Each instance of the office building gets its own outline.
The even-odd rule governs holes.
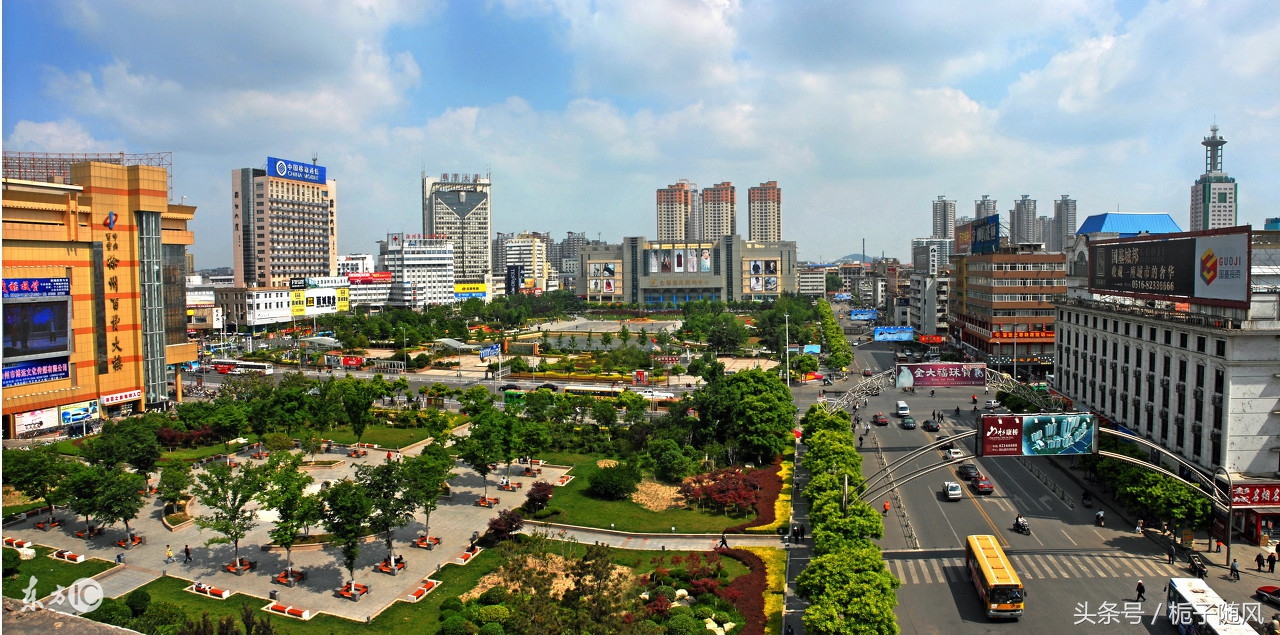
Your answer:
[[[976,221],[986,217],[999,214],[998,205],[997,200],[989,198],[989,195],[982,195],[981,199],[975,200],[974,215]]]
[[[800,267],[797,272],[797,291],[798,295],[813,297],[825,297],[827,292],[826,287],[826,277],[831,268],[824,266]]]
[[[953,254],[954,240],[946,238],[917,238],[912,240],[912,267],[915,272],[927,275],[937,275],[942,272],[949,271],[951,267],[950,260]]]
[[[504,273],[505,294],[530,293],[536,294],[553,291],[559,288],[558,272],[552,265],[549,258],[550,235],[536,232],[523,232],[506,241],[504,245],[506,269]]]
[[[1188,227],[1190,231],[1224,228],[1236,226],[1238,213],[1238,186],[1234,178],[1227,175],[1223,170],[1223,148],[1228,141],[1218,135],[1218,126],[1212,125],[1210,137],[1205,137],[1201,144],[1205,146],[1205,172],[1196,181],[1191,190],[1190,221]]]
[[[780,242],[782,238],[781,215],[781,191],[776,181],[769,181],[749,189],[749,208],[748,212],[749,234],[748,239],[752,241],[767,242]]]
[[[480,283],[462,283],[456,280],[456,267],[458,260],[455,253],[457,241],[443,236],[425,236],[417,234],[392,233],[388,235],[386,240],[378,241],[378,270],[390,273],[390,293],[387,303],[392,306],[419,309],[427,306],[453,303],[458,299],[456,293],[473,294],[487,290],[479,288]],[[474,285],[460,291],[458,285]]]
[[[468,285],[470,298],[474,296],[476,285],[482,286],[481,292],[487,295],[491,279],[492,261],[492,220],[491,179],[477,174],[441,174],[439,179],[429,177],[423,172],[422,177],[423,219],[424,234],[449,240],[453,246],[455,284]]]
[[[336,269],[337,241],[336,227],[337,205],[336,181],[327,179],[326,167],[267,156],[266,168],[245,168],[233,170],[231,180],[232,200],[233,266],[236,285],[250,288],[287,286],[293,278],[334,275]]]
[[[697,185],[686,179],[681,179],[677,183],[658,190],[656,195],[657,213],[657,240],[681,242],[686,240],[686,233],[690,223],[701,224],[701,214],[699,209],[700,199]]]
[[[1064,193],[1059,199],[1054,201],[1054,209],[1050,232],[1046,237],[1046,250],[1052,252],[1061,252],[1071,243],[1076,231],[1076,220],[1077,202]]]
[[[953,239],[956,222],[956,201],[946,199],[940,194],[932,204],[932,238],[942,238]]]
[[[336,261],[336,268],[335,275],[345,275],[351,273],[367,273],[375,271],[375,256],[372,254],[349,254],[347,255],[338,255]]]
[[[31,438],[83,432],[100,424],[101,418],[140,412],[181,400],[181,370],[168,371],[196,359],[198,346],[188,340],[186,306],[186,249],[195,239],[187,224],[194,218],[196,207],[169,203],[168,170],[160,165],[146,164],[153,155],[106,155],[102,162],[89,155],[46,155],[6,152],[4,173],[28,176],[3,178],[3,421],[5,438]],[[11,163],[34,162],[50,170],[29,170]],[[176,379],[174,394],[166,383]]]
[[[736,210],[736,189],[731,182],[722,182],[701,191],[701,209],[702,227],[691,227],[685,238],[691,242],[698,242],[718,239],[724,236],[737,234]]]
[[[1014,244],[1043,242],[1037,235],[1036,215],[1037,207],[1037,201],[1024,194],[1014,202],[1014,207],[1010,213],[1010,243]]]

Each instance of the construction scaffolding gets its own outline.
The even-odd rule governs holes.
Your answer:
[[[162,167],[166,169],[168,184],[168,200],[173,201],[173,185],[172,152],[161,152],[129,154],[123,152],[113,153],[60,153],[3,151],[3,178],[64,184],[69,184],[70,176],[70,166],[77,163],[92,162],[110,163],[124,166],[139,165]]]

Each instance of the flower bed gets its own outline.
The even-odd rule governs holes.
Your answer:
[[[743,549],[726,549],[719,552],[744,564],[750,569],[750,573],[738,577],[728,585],[719,589],[717,593],[720,597],[732,603],[744,619],[742,635],[765,635],[766,617],[764,595],[768,586],[766,565],[757,555]]]

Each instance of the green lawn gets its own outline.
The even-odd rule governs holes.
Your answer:
[[[660,512],[651,511],[631,501],[602,501],[587,495],[587,477],[599,469],[595,463],[604,456],[569,453],[549,452],[536,456],[552,464],[574,466],[570,474],[576,477],[567,485],[554,488],[553,497],[548,506],[563,510],[560,515],[547,519],[551,522],[639,533],[659,532],[669,533],[674,525],[676,533],[697,533],[718,534],[728,528],[750,520],[754,515],[731,516],[704,511],[683,509]],[[495,476],[505,473],[505,466],[500,466]]]
[[[429,431],[425,428],[406,428],[369,425],[360,439],[361,443],[373,443],[385,448],[403,448],[429,438]],[[324,437],[339,444],[356,444],[356,437],[349,427],[323,433]]]
[[[212,445],[186,449],[186,448],[171,452],[164,448],[159,461],[177,461],[194,462],[217,455],[228,453],[228,445],[221,443],[216,443]],[[231,443],[229,452],[234,453],[246,444]]]
[[[29,511],[30,510],[39,508],[44,506],[43,501],[31,501],[31,502],[13,505],[4,506],[0,514],[6,517],[10,516],[10,515]]]
[[[47,557],[54,550],[36,545],[36,557],[31,560],[21,561],[17,577],[4,579],[2,592],[5,597],[22,599],[32,576],[37,580],[36,596],[42,598],[54,592],[59,586],[69,587],[78,579],[91,577],[116,566],[114,563],[96,559],[90,559],[78,564],[55,560]]]

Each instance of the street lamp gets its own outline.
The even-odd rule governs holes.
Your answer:
[[[1217,477],[1220,472],[1225,477],[1227,482],[1227,497],[1226,508],[1227,512],[1224,530],[1225,537],[1226,553],[1225,562],[1229,564],[1231,561],[1231,536],[1233,524],[1233,506],[1234,500],[1231,474],[1223,466],[1219,466],[1215,468],[1214,477],[1214,489],[1217,490]]]
[[[404,366],[401,373],[407,373],[407,369],[408,355],[406,346],[406,340],[405,327],[401,325],[400,330],[402,337],[402,346],[401,351],[403,356],[403,360]]]

